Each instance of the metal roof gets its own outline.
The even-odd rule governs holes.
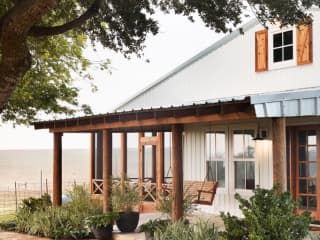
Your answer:
[[[177,118],[191,116],[201,116],[213,114],[227,114],[233,112],[253,112],[249,98],[239,98],[235,99],[228,99],[216,101],[196,103],[189,105],[185,105],[142,109],[138,109],[127,111],[118,111],[110,113],[72,118],[35,122],[31,124],[37,129],[43,129],[66,128],[76,126],[82,126],[100,124],[111,124],[117,122],[126,122],[134,120],[139,120],[158,119],[171,117],[172,118]]]
[[[115,110],[119,110],[123,108],[129,103],[140,96],[147,91],[153,88],[154,88],[163,82],[169,79],[176,74],[180,72],[186,68],[204,57],[218,49],[250,29],[259,24],[258,20],[257,19],[253,19],[251,20],[228,35],[224,37],[207,48],[203,50],[191,58],[174,69],[173,70],[143,89],[118,106]]]
[[[251,102],[254,106],[257,118],[276,117],[288,117],[311,116],[320,116],[320,88],[312,88],[310,89],[302,89],[293,91],[289,91],[277,93],[271,93],[267,94],[255,95],[250,97]]]

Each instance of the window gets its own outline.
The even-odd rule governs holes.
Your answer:
[[[314,130],[303,130],[298,132],[298,160],[297,164],[298,172],[298,195],[300,202],[300,207],[305,209],[312,210],[317,209],[317,161],[318,163],[317,156],[317,132]]]
[[[293,32],[294,31],[291,30],[287,31],[273,34],[273,62],[276,63],[291,60],[294,58],[293,51],[294,53],[293,46]]]
[[[234,164],[235,188],[238,189],[251,189],[251,190],[255,188],[255,143],[253,139],[254,135],[254,130],[233,130],[233,156]]]
[[[211,132],[206,134],[206,172],[207,180],[212,181],[218,181],[219,185],[219,187],[225,187],[225,170],[226,144],[226,137],[225,132],[221,131],[216,131],[218,132]]]
[[[275,27],[270,27],[268,34],[268,39],[270,39],[268,44],[269,60],[269,68],[270,70],[288,67],[295,66],[297,65],[296,56],[297,58],[296,43],[296,36],[297,32],[296,27],[288,27],[279,29],[276,25]]]

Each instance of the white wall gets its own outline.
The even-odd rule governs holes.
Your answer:
[[[248,95],[269,92],[283,91],[303,88],[320,87],[320,16],[319,11],[314,11],[313,40],[313,63],[308,65],[290,67],[259,73],[255,73],[255,32],[262,29],[262,26],[257,25],[235,39],[204,57],[170,78],[149,90],[133,100],[121,109],[128,109],[155,106],[165,106],[186,104],[203,100]],[[170,58],[170,52],[167,57]]]

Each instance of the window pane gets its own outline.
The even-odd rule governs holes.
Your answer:
[[[314,146],[310,146],[312,147],[308,147],[308,161],[316,161],[316,147]]]
[[[316,141],[317,143],[316,138],[316,131],[309,131],[308,134],[308,139],[307,137],[308,145],[315,145],[317,144]]]
[[[212,134],[208,133],[206,135],[206,160],[209,160],[207,161],[211,160],[211,143],[210,138],[211,140],[211,135]]]
[[[305,131],[301,131],[300,133],[299,131],[299,145],[305,145],[306,143],[306,132]]]
[[[207,161],[207,180],[211,181],[215,181],[217,180],[216,171],[216,162],[214,161]]]
[[[317,176],[317,163],[309,163],[309,177],[312,177],[316,178]]]
[[[300,147],[299,150],[299,161],[306,161],[306,148],[304,147]]]
[[[225,171],[224,162],[222,161],[217,161],[217,176],[218,174],[217,180],[219,185],[217,186],[221,187],[225,187]]]
[[[301,196],[300,199],[300,207],[303,208],[307,208],[307,197],[305,196]]]
[[[283,41],[284,45],[285,45],[293,44],[293,32],[291,31],[287,31],[283,33]]]
[[[244,152],[243,154],[244,149],[244,145],[242,132],[236,131],[234,131],[233,140],[234,157],[237,158],[243,158]]]
[[[250,130],[246,130],[245,132],[244,130],[245,148],[244,157],[247,158],[254,158],[255,156],[255,143],[253,139],[254,133],[254,131]]]
[[[299,177],[307,177],[307,168],[305,163],[300,163],[299,166]]]
[[[308,193],[315,194],[316,194],[316,181],[314,178],[313,180],[309,180],[308,185]]]
[[[284,50],[284,61],[288,60],[292,60],[293,58],[293,46],[288,46],[290,47],[285,47]]]
[[[273,61],[276,62],[281,62],[283,58],[282,57],[282,48],[278,48],[280,49],[274,49],[273,53],[274,57],[273,55]]]
[[[245,162],[235,162],[235,187],[238,189],[245,189],[246,186],[245,181]]]
[[[216,158],[220,159],[224,159],[225,157],[225,133],[223,132],[219,133],[216,133]]]
[[[253,162],[246,162],[246,189],[254,189],[255,187],[255,163]]]
[[[310,201],[308,201],[309,205],[308,203],[309,209],[316,209],[317,207],[317,201],[316,197],[312,196],[310,196],[308,200]]]
[[[273,37],[273,46],[274,48],[282,46],[282,33],[277,33],[279,34],[274,34]]]
[[[303,179],[300,179],[299,182],[299,192],[302,193],[307,193],[307,180]]]

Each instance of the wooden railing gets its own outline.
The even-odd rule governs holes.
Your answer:
[[[156,201],[156,183],[152,182],[152,179],[150,178],[146,178],[143,183],[138,186],[138,190],[142,190],[140,191],[143,192],[143,201]],[[103,190],[103,179],[93,179],[92,182],[92,194],[102,194]],[[138,185],[139,183],[137,178],[129,178],[131,179],[127,179],[133,184],[137,184]],[[120,183],[119,179],[114,182]],[[166,178],[169,179],[171,178]],[[143,190],[140,189],[142,188]]]

